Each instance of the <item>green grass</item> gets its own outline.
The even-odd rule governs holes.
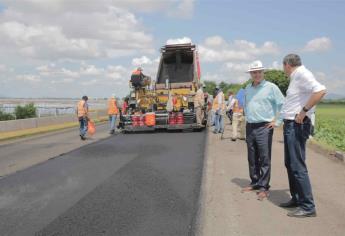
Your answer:
[[[315,136],[316,140],[327,145],[332,147],[335,149],[345,151],[345,104],[318,104],[316,111]]]

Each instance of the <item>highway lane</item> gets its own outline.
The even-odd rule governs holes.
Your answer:
[[[117,135],[85,146],[40,164],[0,179],[0,235],[177,235],[191,235],[198,205],[203,165],[205,141],[205,133],[160,133]]]
[[[96,141],[109,137],[108,130],[108,124],[101,124],[97,126],[96,134],[84,141],[80,140],[78,127],[70,128],[54,132],[17,139],[0,142],[0,176],[5,176],[7,175],[45,161],[49,159]]]

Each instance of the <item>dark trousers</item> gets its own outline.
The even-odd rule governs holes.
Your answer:
[[[265,126],[268,122],[264,122],[260,123],[246,123],[246,138],[248,155],[249,173],[251,180],[251,184],[255,189],[266,190],[270,188],[269,181],[270,183],[271,165],[271,152],[272,144],[273,128],[266,128]]]
[[[284,143],[285,165],[287,169],[290,191],[293,200],[302,208],[307,211],[314,210],[315,208],[310,181],[309,179],[308,172],[305,160],[306,158],[305,148],[307,139],[309,138],[310,132],[310,128],[311,124],[310,120],[307,116],[304,120],[303,124],[299,124],[291,120],[284,120]]]

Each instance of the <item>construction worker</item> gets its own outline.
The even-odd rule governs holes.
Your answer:
[[[88,126],[89,117],[88,116],[88,110],[89,112],[87,101],[88,101],[88,97],[83,95],[82,100],[79,101],[77,107],[77,115],[80,126],[80,136],[81,140],[85,140],[86,139],[85,136],[87,132]]]
[[[214,117],[213,104],[214,98],[213,100],[213,95],[209,94],[208,97],[207,104],[208,120],[207,122],[208,126],[213,126],[214,124]]]
[[[213,108],[215,112],[215,128],[213,132],[213,133],[217,134],[218,133],[222,133],[224,129],[224,122],[225,104],[225,100],[224,95],[221,89],[217,86],[216,89],[216,94],[217,94],[213,102]]]
[[[228,117],[230,121],[230,124],[232,124],[233,116],[233,108],[235,101],[233,94],[234,93],[230,91],[228,94],[229,95],[226,109],[226,114]]]
[[[116,119],[119,112],[117,105],[116,97],[115,94],[111,94],[113,95],[108,99],[108,111],[110,127],[110,131],[109,132],[110,134],[114,134],[115,133],[115,129]]]
[[[140,67],[139,67],[133,71],[131,76],[131,80],[130,81],[133,87],[138,88],[142,86],[143,84],[143,78],[146,76],[142,73],[143,69]]]
[[[203,111],[205,103],[205,101],[203,89],[203,86],[200,82],[199,87],[199,89],[198,89],[194,98],[194,107],[196,112],[196,116],[197,124],[198,126],[202,126],[202,122],[204,117],[203,115]]]
[[[125,98],[122,105],[122,111],[121,109],[122,115],[126,115],[127,113],[128,108],[128,104],[129,98]]]
[[[237,139],[241,139],[241,140],[245,139],[245,119],[243,113],[243,108],[240,104],[238,100],[239,99],[233,98],[233,105],[232,110],[233,114],[232,121],[232,134],[231,139],[232,141],[236,141]]]

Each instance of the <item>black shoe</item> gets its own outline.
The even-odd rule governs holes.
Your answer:
[[[305,217],[316,217],[316,211],[314,210],[310,211],[306,211],[300,208],[296,208],[298,209],[295,211],[289,212],[287,215],[290,217],[304,218]]]
[[[82,135],[80,135],[81,140],[85,140],[86,138]]]
[[[234,138],[231,138],[231,141],[236,141],[238,139]]]
[[[279,204],[280,207],[287,208],[293,208],[298,207],[297,203],[293,200],[291,199],[290,201],[283,203]]]

